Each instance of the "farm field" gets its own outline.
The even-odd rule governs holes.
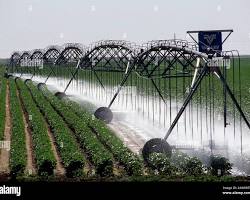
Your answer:
[[[214,73],[209,73],[204,78],[180,119],[173,130],[168,141],[172,145],[181,147],[187,145],[197,148],[204,149],[212,149],[210,144],[214,143],[215,148],[224,148],[225,152],[219,152],[228,157],[239,167],[242,163],[237,161],[240,156],[246,157],[248,163],[249,151],[249,139],[248,128],[239,113],[235,105],[228,94],[224,95],[224,88],[222,83]],[[131,149],[134,153],[139,153],[145,142],[152,138],[157,137],[162,138],[170,126],[188,94],[190,86],[192,82],[192,76],[183,76],[179,77],[150,79],[143,77],[136,70],[131,73],[119,94],[113,103],[111,108],[114,113],[114,119],[117,115],[118,123],[111,127],[115,132],[126,132],[126,137],[122,136],[131,146],[134,145]],[[109,70],[102,70],[103,63],[99,63],[94,71],[87,68],[80,69],[70,84],[66,92],[69,96],[73,95],[93,103],[96,107],[90,111],[93,114],[98,107],[109,105],[111,100],[114,96],[119,85],[124,76],[124,72]],[[42,68],[36,67],[19,67],[9,68],[9,71],[25,79],[32,77],[32,81],[43,82],[48,79],[47,85],[51,88],[55,87],[55,92],[64,90],[69,82],[75,69],[76,63],[70,63],[58,65],[49,65],[46,63]],[[249,103],[249,67],[250,59],[248,55],[243,57],[231,59],[231,64],[230,69],[222,70],[228,84],[245,114],[247,118],[250,118]],[[175,74],[179,67],[169,72]],[[231,157],[235,157],[235,153],[238,154],[236,159]],[[208,155],[212,150],[207,152]],[[135,142],[131,142],[134,138]]]
[[[250,27],[246,20],[250,18],[250,1],[245,0],[239,1],[177,1],[166,0],[148,1],[99,1],[91,0],[79,1],[1,0],[0,5],[0,19],[2,27],[0,34],[0,199],[27,199],[29,195],[32,199],[49,199],[53,196],[71,199],[75,197],[85,198],[99,196],[103,199],[129,199],[144,196],[153,200],[164,197],[203,197],[209,200],[250,196]]]
[[[82,181],[86,180],[93,181],[137,181],[168,180],[189,181],[200,180],[219,181],[248,180],[248,177],[232,177],[228,172],[230,167],[226,170],[224,176],[217,177],[214,172],[215,169],[204,165],[197,158],[188,156],[182,152],[174,151],[171,160],[160,154],[153,154],[150,158],[150,163],[146,164],[140,155],[133,153],[103,122],[92,117],[87,108],[67,98],[61,100],[54,96],[52,92],[45,86],[39,91],[35,83],[31,81],[24,82],[24,80],[11,78],[7,79],[3,77],[4,68],[1,66],[0,84],[1,88],[0,93],[0,134],[1,140],[6,142],[10,149],[4,148],[1,149],[0,165],[1,173],[0,178],[4,180],[14,179],[17,180],[52,180],[65,181],[69,180]],[[242,78],[247,79],[248,70]],[[245,87],[244,92],[248,91]]]
[[[250,56],[245,56],[240,59],[240,68],[238,58],[231,62],[231,66],[235,65],[226,71],[227,75],[226,75],[228,83],[233,92],[240,103],[247,116],[250,117],[250,108],[249,110],[250,100],[249,96],[250,80],[249,78],[250,74]],[[201,86],[198,92],[194,95],[193,100],[195,104],[203,104],[207,101],[211,101],[211,103],[216,104],[215,109],[218,113],[223,111],[223,86],[216,76],[211,75],[206,77]],[[155,83],[165,99],[171,99],[173,103],[175,100],[182,101],[184,97],[183,95],[192,81],[192,77],[188,77],[184,79],[182,78],[160,79],[156,79]],[[42,70],[35,68],[20,67],[14,72],[20,73],[35,74],[38,76],[46,78],[51,72],[51,68],[52,67],[56,75],[52,74],[50,78],[61,78],[66,80],[71,78],[71,76],[74,70],[74,65],[69,66],[57,65],[46,66],[45,64]],[[140,94],[150,96],[156,96],[158,95],[151,81],[146,79],[141,78],[133,72],[124,85],[130,87],[136,86]],[[119,72],[113,72],[95,71],[103,85],[112,88],[118,87],[123,77],[123,73]],[[83,80],[94,85],[95,87],[99,87],[95,76],[91,70],[80,70],[77,74],[76,80]],[[228,98],[228,104],[229,114],[233,117],[233,113],[239,117],[239,113],[236,111],[230,98]],[[208,94],[208,91],[211,86],[213,94]],[[157,109],[155,112],[159,112]]]

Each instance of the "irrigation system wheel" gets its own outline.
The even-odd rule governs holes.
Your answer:
[[[55,95],[57,97],[60,99],[62,99],[67,96],[64,92],[56,92]]]
[[[31,79],[26,79],[24,82],[26,85],[28,81],[31,81]]]
[[[14,78],[15,82],[19,79],[20,79],[20,77],[16,77]]]
[[[111,122],[113,118],[113,114],[111,110],[109,109],[111,108],[105,107],[101,107],[99,108],[95,111],[94,115],[97,119],[101,119],[102,120],[106,123],[107,123],[107,124]]]
[[[9,73],[7,78],[10,78],[14,76],[10,74]]]
[[[9,74],[5,72],[4,75],[5,78],[9,78]]]
[[[39,83],[38,84],[37,86],[38,90],[42,90],[42,87],[45,86],[45,83],[41,83],[43,82]]]
[[[142,154],[145,161],[147,164],[149,161],[149,156],[150,154],[155,152],[158,153],[162,153],[166,155],[167,157],[171,157],[172,153],[172,149],[171,147],[164,139],[160,138],[153,138],[146,142],[142,150]]]

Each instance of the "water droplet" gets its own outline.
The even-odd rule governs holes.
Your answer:
[[[91,12],[95,12],[96,10],[96,9],[95,5],[91,5]]]
[[[221,5],[218,5],[217,7],[217,11],[220,12],[222,8],[221,9]]]
[[[153,10],[155,11],[153,12],[158,12],[159,10],[159,9],[158,5],[154,5]]]
[[[221,119],[221,115],[219,113],[218,118],[219,122]]]
[[[64,38],[64,34],[62,33],[61,32],[59,36],[62,40]]]
[[[123,39],[126,39],[127,37],[127,33],[125,31],[122,36]]]
[[[28,6],[28,11],[31,12],[32,12],[33,8],[33,6],[31,5]]]

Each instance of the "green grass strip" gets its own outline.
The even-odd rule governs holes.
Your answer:
[[[36,165],[37,165],[39,175],[52,175],[54,169],[56,165],[56,160],[53,153],[51,145],[45,120],[36,105],[32,98],[32,97],[26,85],[20,80],[18,80],[17,83],[24,106],[28,114],[31,127],[32,131],[32,137],[33,147],[35,154]]]
[[[25,138],[25,128],[23,118],[21,105],[19,99],[17,95],[17,89],[14,80],[10,80],[9,82],[10,94],[10,100],[11,124],[11,140],[10,161],[10,171],[12,176],[15,176],[23,174],[25,169],[27,160],[27,156]]]
[[[96,172],[98,174],[102,176],[109,176],[113,174],[113,159],[112,155],[103,145],[97,138],[95,134],[90,130],[86,122],[86,120],[79,117],[71,110],[65,104],[65,103],[61,101],[46,89],[42,91],[49,101],[57,111],[59,111],[66,121],[75,132],[76,136],[82,147],[84,149],[93,165],[95,166]]]
[[[45,99],[43,95],[33,84],[34,83],[29,82],[27,84],[30,90],[35,101],[46,118],[52,130],[52,132],[56,141],[57,147],[59,151],[63,164],[66,170],[66,175],[70,177],[75,176],[81,175],[82,170],[84,166],[85,161],[83,156],[80,150],[74,137],[62,118],[53,108],[49,102]]]
[[[0,85],[0,140],[2,141],[4,138],[5,125],[6,111],[6,84],[7,86],[6,82],[7,82],[5,78],[1,78]]]

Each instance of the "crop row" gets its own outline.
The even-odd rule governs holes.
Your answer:
[[[116,160],[125,167],[126,172],[130,175],[138,175],[142,174],[143,165],[143,161],[137,156],[129,150],[119,138],[109,129],[105,123],[100,120],[93,118],[90,113],[85,110],[84,107],[81,106],[77,103],[66,99],[64,101],[68,107],[76,113],[80,118],[85,120],[88,124],[91,129],[97,134],[99,140],[108,147],[108,148],[114,156]]]
[[[60,113],[68,124],[74,131],[79,142],[93,164],[95,166],[97,174],[99,174],[103,176],[110,175],[113,173],[113,157],[111,153],[107,150],[105,148],[102,143],[98,140],[95,134],[91,131],[87,125],[87,124],[84,119],[82,119],[75,114],[72,110],[56,97],[51,93],[48,90],[44,89],[43,93],[56,110]]]
[[[19,99],[17,95],[17,90],[15,82],[12,80],[9,81],[10,96],[10,100],[11,124],[11,141],[10,162],[10,171],[13,176],[15,176],[24,172],[27,160],[27,156],[25,138],[25,128],[23,118],[21,105]]]
[[[54,137],[56,141],[58,151],[59,150],[62,161],[64,166],[66,170],[66,175],[70,177],[76,175],[80,175],[84,165],[85,160],[81,152],[75,139],[72,134],[70,129],[67,126],[61,116],[57,113],[39,90],[30,82],[27,83],[27,84],[30,90],[35,101],[39,107],[41,111],[46,118],[54,136]]]
[[[3,140],[4,138],[5,121],[6,113],[6,107],[5,109],[6,101],[6,79],[2,78],[0,82],[0,140]]]
[[[32,132],[32,137],[33,147],[35,154],[35,159],[39,175],[44,175],[42,174],[50,175],[52,174],[56,164],[56,162],[52,149],[51,143],[48,134],[48,132],[45,120],[34,102],[31,95],[30,94],[28,89],[24,83],[23,81],[17,80],[17,83],[24,106],[29,118],[29,122]]]

